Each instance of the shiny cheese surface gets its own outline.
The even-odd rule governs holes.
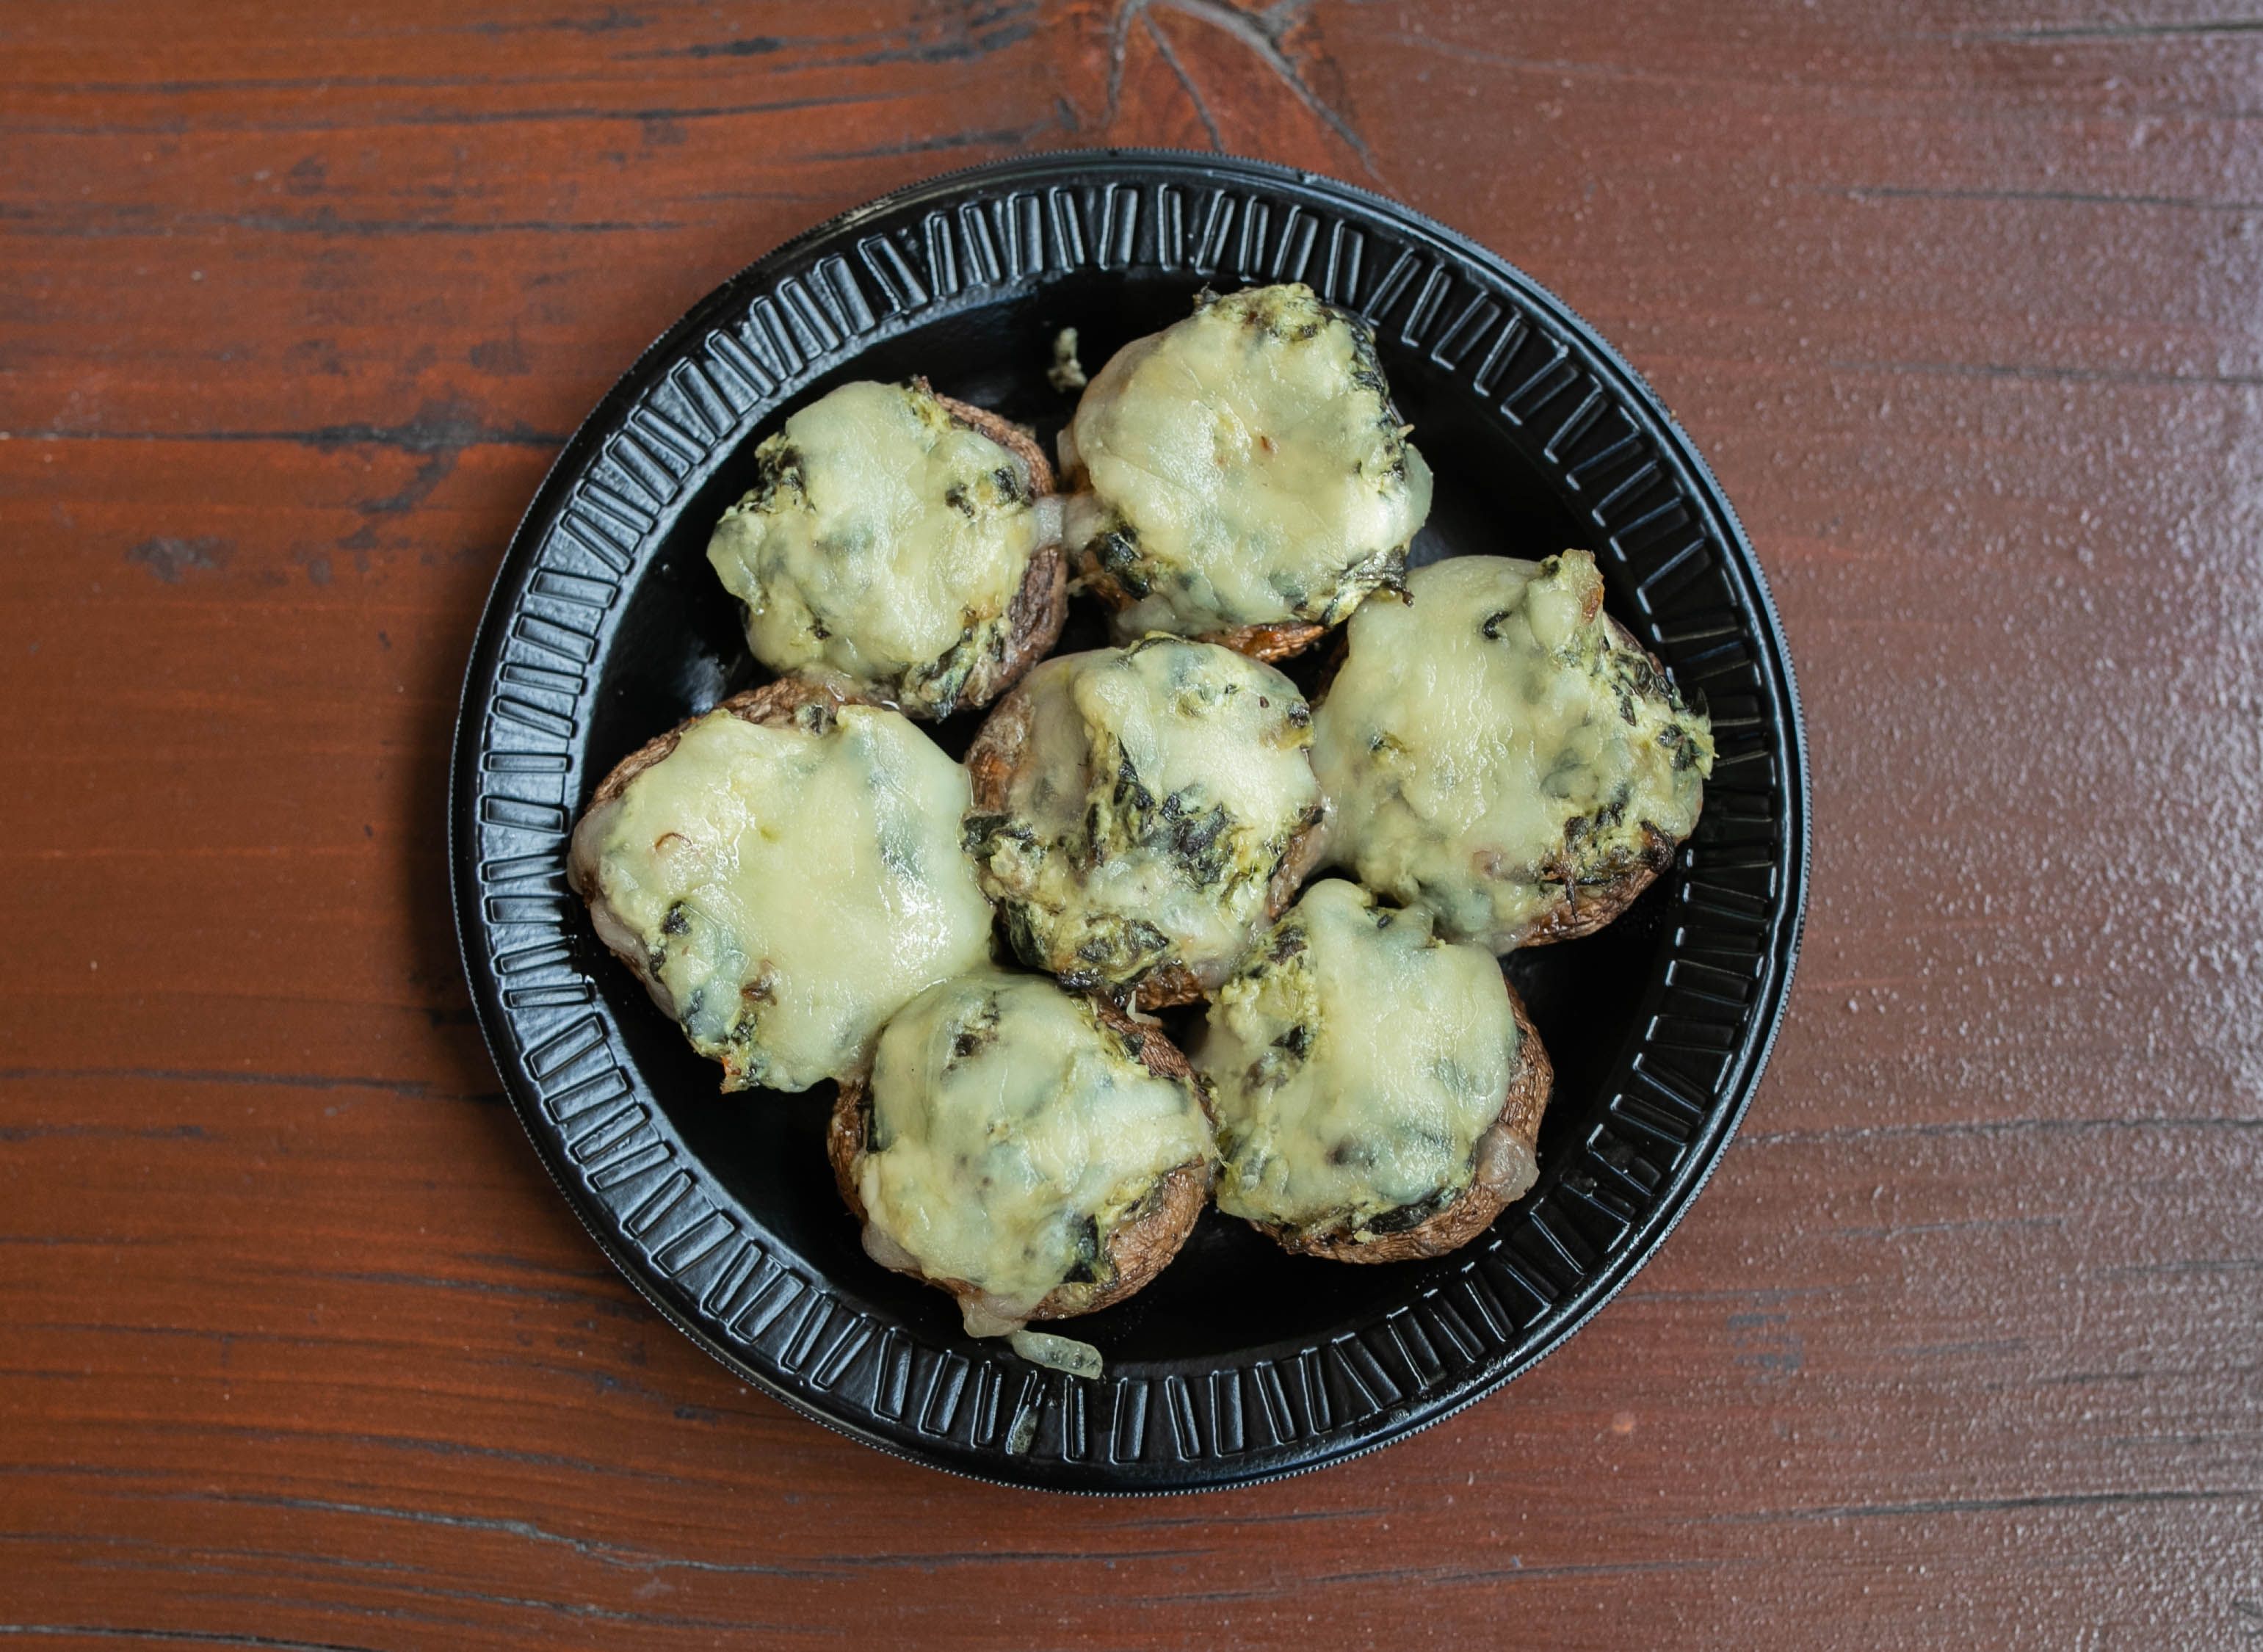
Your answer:
[[[1360,1236],[1393,1213],[1426,1214],[1469,1187],[1479,1139],[1500,1116],[1519,1064],[1519,1033],[1498,961],[1483,949],[1440,941],[1427,912],[1380,907],[1365,890],[1334,878],[1314,884],[1261,942],[1214,999],[1194,1065],[1211,1081],[1223,1162],[1217,1203],[1227,1214],[1298,1230]]]
[[[1087,484],[1071,501],[1068,535],[1138,601],[1116,621],[1122,637],[1158,630],[1201,636],[1255,624],[1293,621],[1334,624],[1378,586],[1396,581],[1406,546],[1428,514],[1432,477],[1393,409],[1366,329],[1296,284],[1247,291],[1206,303],[1188,319],[1121,350],[1090,382],[1065,439],[1064,459],[1084,471]]]
[[[1026,465],[1004,447],[956,421],[925,387],[857,381],[799,410],[757,449],[758,485],[721,518],[710,541],[708,559],[727,588],[745,604],[748,640],[756,658],[780,672],[822,666],[881,689],[915,713],[950,706],[978,660],[1004,650],[1011,603],[1045,534]]]
[[[1108,1282],[1107,1240],[1173,1169],[1213,1157],[1211,1129],[1190,1086],[1149,1073],[1120,1033],[1100,1023],[1089,1003],[1043,977],[984,969],[929,989],[893,1018],[880,1037],[871,1080],[867,1150],[858,1166],[857,1189],[871,1223],[931,1278],[965,1281],[980,1293],[987,1327],[1025,1318],[1059,1285]]]
[[[574,840],[578,883],[589,895],[600,934],[618,953],[641,963],[649,990],[701,1052],[725,1063],[727,1091],[764,1086],[792,1092],[862,1068],[883,1022],[927,985],[987,962],[992,914],[958,841],[968,795],[966,773],[897,712],[854,706],[806,709],[790,727],[759,726],[719,710],[687,727],[672,753],[583,818]]]
[[[1001,814],[972,819],[968,830],[986,890],[1005,904],[1009,932],[1025,963],[1087,984],[1132,982],[1163,963],[1181,963],[1208,984],[1221,977],[1264,919],[1269,884],[1297,835],[1319,816],[1319,790],[1308,758],[1310,712],[1301,695],[1280,672],[1220,646],[1156,636],[1129,647],[1060,657],[1040,665],[1025,684],[1033,711],[1028,743]]]
[[[1587,552],[1573,550],[1539,563],[1479,557],[1455,558],[1413,572],[1403,597],[1365,603],[1348,625],[1349,653],[1315,717],[1314,762],[1333,807],[1328,854],[1373,891],[1433,911],[1444,934],[1507,949],[1566,898],[1566,887],[1606,882],[1638,862],[1652,833],[1678,841],[1694,827],[1714,749],[1707,718],[1688,710],[1641,653],[1612,635],[1601,611],[1601,581]]]

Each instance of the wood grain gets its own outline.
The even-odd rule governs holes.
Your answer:
[[[60,3],[0,11],[0,1633],[37,1646],[1001,1645],[1359,1645],[2222,1648],[2263,1637],[2263,152],[2259,25],[2194,5],[1553,3],[701,5],[491,0],[335,8]],[[647,1310],[575,1229],[500,1102],[453,957],[440,842],[447,732],[478,605],[516,518],[561,437],[661,325],[770,243],[900,181],[1022,149],[1110,141],[1233,148],[1384,188],[1493,245],[1569,298],[1659,386],[1739,501],[1796,646],[1816,756],[1817,893],[1791,1020],[1744,1134],[1665,1254],[1591,1328],[1509,1392],[1412,1441],[1317,1477],[1149,1504],[1044,1499],[955,1482],[843,1442],[740,1388]]]

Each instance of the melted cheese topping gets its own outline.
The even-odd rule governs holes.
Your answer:
[[[1205,304],[1187,320],[1121,350],[1091,382],[1063,444],[1064,459],[1085,471],[1088,490],[1071,502],[1069,537],[1138,600],[1116,623],[1122,637],[1158,630],[1197,636],[1291,619],[1334,624],[1374,588],[1397,581],[1406,545],[1428,514],[1432,477],[1391,403],[1369,330],[1296,285],[1250,290]]]
[[[868,1150],[858,1168],[857,1187],[870,1222],[932,1279],[966,1281],[984,1296],[982,1330],[1025,1318],[1063,1283],[1108,1283],[1108,1239],[1175,1168],[1213,1157],[1211,1127],[1191,1086],[1149,1073],[1119,1033],[1100,1023],[1090,1004],[1043,978],[986,968],[928,990],[893,1019],[881,1035],[871,1076]]]
[[[1009,932],[1024,961],[1082,985],[1132,983],[1164,963],[1182,963],[1207,985],[1221,977],[1265,919],[1269,886],[1298,832],[1319,819],[1321,796],[1308,758],[1310,711],[1291,682],[1273,668],[1216,646],[1155,636],[1128,648],[1059,657],[1040,666],[1026,682],[1033,712],[1027,748],[1011,782],[1004,813],[970,819],[969,836],[987,890],[1006,905]]]
[[[1316,717],[1314,762],[1333,807],[1329,854],[1372,890],[1435,912],[1442,934],[1507,950],[1580,884],[1605,884],[1639,863],[1652,834],[1678,842],[1695,826],[1714,752],[1708,718],[1688,709],[1642,652],[1613,637],[1601,611],[1601,581],[1589,553],[1571,550],[1538,564],[1493,558],[1457,558],[1415,571],[1403,600],[1367,603],[1350,622],[1348,656]]]
[[[757,449],[758,486],[723,516],[711,539],[707,557],[727,588],[745,604],[748,642],[756,659],[781,672],[821,666],[884,690],[915,714],[950,707],[980,659],[1002,654],[1011,628],[1009,610],[1033,556],[1047,537],[1026,465],[1001,444],[957,422],[924,386],[847,384],[798,412]]]
[[[1259,1223],[1357,1238],[1414,1224],[1470,1186],[1479,1138],[1499,1119],[1519,1064],[1520,1034],[1497,960],[1479,948],[1441,942],[1426,912],[1381,908],[1366,891],[1338,879],[1312,886],[1218,992],[1194,1064],[1211,1081],[1224,1165],[1217,1196],[1220,1210]]]
[[[923,987],[988,961],[991,913],[958,840],[970,786],[965,771],[898,713],[852,704],[834,714],[809,707],[791,728],[757,725],[718,710],[686,728],[670,755],[632,779],[619,796],[587,814],[575,833],[574,861],[604,940],[623,956],[640,961],[652,994],[701,1052],[725,1063],[727,1092],[763,1086],[791,1092],[861,1069],[883,1022]]]

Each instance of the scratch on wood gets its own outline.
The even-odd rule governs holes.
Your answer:
[[[1045,133],[1058,129],[1060,124],[1057,117],[1030,126],[976,131],[907,140],[857,150],[805,153],[796,158],[807,163],[850,162],[877,158],[888,158],[979,147],[1019,148]]]
[[[1993,30],[1958,30],[1931,37],[1952,41],[2058,42],[2079,40],[2194,37],[2263,32],[2263,18],[2225,18],[2156,22],[2104,22]]]
[[[1895,1243],[1915,1237],[1972,1231],[1996,1232],[2038,1230],[2061,1230],[2064,1225],[2064,1216],[2045,1216],[1964,1219],[1898,1225],[1840,1226],[1833,1230],[1841,1238]]]
[[[1348,146],[1371,177],[1381,178],[1370,148],[1355,127],[1313,90],[1283,49],[1283,40],[1307,7],[1308,0],[1286,0],[1253,16],[1215,0],[1123,0],[1110,25],[1106,116],[1111,122],[1119,111],[1131,25],[1155,7],[1164,7],[1217,29],[1245,47],[1313,113]],[[1186,75],[1175,60],[1167,60],[1185,85]]]
[[[1900,1125],[1857,1126],[1825,1129],[1797,1129],[1742,1134],[1737,1138],[1739,1147],[1826,1144],[1875,1140],[1886,1141],[1917,1138],[1982,1136],[2028,1133],[2042,1134],[2164,1129],[2263,1129],[2263,1119],[2231,1116],[2078,1119],[2026,1118],[1996,1121],[1943,1121]]]
[[[348,423],[296,429],[217,429],[145,430],[42,429],[0,433],[0,439],[62,442],[91,441],[278,444],[303,446],[327,452],[363,446],[394,448],[417,454],[457,453],[482,445],[547,449],[561,446],[568,438],[562,434],[536,431],[523,426],[488,426],[457,416],[433,417],[429,403],[427,410],[398,425]]]
[[[643,1302],[615,1277],[610,1289],[548,1288],[509,1283],[397,1272],[278,1268],[270,1270],[273,1277],[350,1285],[369,1285],[474,1294],[532,1301],[550,1305],[589,1308],[607,1317],[642,1324],[651,1317]]]
[[[1222,1526],[1290,1525],[1327,1520],[1388,1518],[1394,1511],[1385,1507],[1364,1506],[1339,1509],[1306,1510],[1247,1515],[1227,1515],[1207,1512],[1192,1517],[1163,1517],[1128,1519],[1121,1523],[1121,1529],[1164,1529],[1191,1526],[1211,1529]]]
[[[952,19],[952,26],[938,39],[914,38],[907,43],[848,55],[818,57],[812,66],[833,69],[906,63],[935,64],[975,61],[1029,40],[1036,33],[1032,4],[1019,4]],[[868,40],[900,37],[915,31],[893,30],[877,34],[820,37],[755,36],[624,54],[621,61],[683,58],[695,60],[774,55],[797,48],[849,47]]]
[[[205,229],[242,229],[263,233],[300,234],[329,238],[411,235],[471,236],[517,234],[606,234],[664,232],[689,228],[684,221],[671,220],[523,220],[454,222],[434,220],[343,219],[327,206],[304,215],[271,214],[180,213],[160,216],[153,210],[125,213],[106,222],[51,221],[26,209],[0,209],[0,217],[19,233],[45,238],[90,240],[170,237]]]
[[[2220,1490],[2164,1490],[2042,1494],[1994,1497],[1923,1499],[1898,1503],[1833,1504],[1805,1508],[1718,1513],[1707,1518],[1706,1524],[1904,1518],[2166,1504],[2252,1502],[2263,1498],[2263,1489],[2234,1488]]]
[[[1825,364],[1833,372],[1897,373],[1908,375],[1990,379],[2021,381],[2094,383],[2148,387],[2195,386],[2248,389],[2263,386],[2263,374],[2160,372],[2035,364],[1982,364],[1843,360]]]
[[[259,1648],[264,1652],[376,1652],[373,1648],[356,1643],[302,1641],[249,1633],[210,1632],[90,1625],[0,1624],[0,1634],[11,1635],[109,1639]]]
[[[551,1531],[528,1520],[459,1514],[336,1500],[242,1494],[168,1493],[169,1500],[225,1503],[236,1505],[341,1515],[510,1536],[531,1542],[560,1547],[600,1564],[634,1570],[673,1569],[784,1578],[821,1579],[836,1575],[828,1570],[745,1562],[708,1562],[656,1552],[596,1542]]]
[[[2035,203],[2126,206],[2248,213],[2263,213],[2263,201],[2213,200],[2199,197],[2009,188],[1968,188],[1878,185],[1855,185],[1815,192],[1858,200],[1914,200]]]
[[[815,1555],[806,1565],[703,1560],[631,1546],[604,1543],[554,1532],[524,1519],[459,1514],[346,1501],[252,1494],[184,1492],[163,1494],[159,1500],[223,1503],[236,1505],[343,1515],[516,1537],[524,1540],[562,1547],[602,1565],[643,1572],[670,1570],[814,1581],[838,1581],[843,1575],[874,1569],[946,1570],[960,1567],[1026,1564],[1089,1565],[1092,1551],[1021,1549],[934,1551],[890,1555],[857,1553]],[[1186,1560],[1211,1553],[1202,1547],[1122,1550],[1110,1557],[1120,1561]]]
[[[74,1068],[18,1067],[0,1069],[0,1082],[108,1080],[124,1079],[155,1082],[262,1086],[324,1091],[345,1089],[370,1090],[409,1098],[490,1102],[502,1100],[500,1093],[459,1093],[437,1092],[427,1081],[371,1077],[219,1070],[115,1066]]]
[[[922,93],[922,88],[910,87],[879,91],[734,104],[611,109],[575,106],[551,106],[521,110],[407,111],[359,119],[220,122],[214,119],[199,119],[195,127],[200,136],[226,132],[292,133],[366,131],[394,127],[437,127],[568,123],[583,121],[652,123],[806,112],[809,110],[865,106],[901,101]],[[151,122],[82,125],[51,122],[11,125],[11,134],[76,137],[135,135],[179,136],[190,129],[187,120],[172,119]]]
[[[1187,95],[1207,134],[1212,151],[1223,153],[1226,147],[1210,109],[1163,32],[1156,25],[1151,12],[1141,19],[1145,31]]]
[[[2125,1266],[2093,1271],[2091,1277],[2100,1280],[2128,1280],[2154,1277],[2263,1271],[2263,1258],[2232,1258],[2184,1259],[2151,1264]]]
[[[1225,1591],[1175,1592],[1169,1597],[1174,1604],[1235,1602],[1271,1599],[1332,1585],[1412,1584],[1435,1588],[1471,1584],[1494,1584],[1572,1578],[1603,1578],[1716,1570],[1722,1562],[1709,1561],[1673,1561],[1576,1563],[1526,1566],[1511,1555],[1511,1565],[1489,1568],[1411,1567],[1285,1577],[1271,1587]]]
[[[135,1127],[89,1124],[38,1124],[24,1126],[0,1125],[0,1142],[21,1142],[40,1139],[142,1140],[209,1140],[209,1132],[195,1124]]]

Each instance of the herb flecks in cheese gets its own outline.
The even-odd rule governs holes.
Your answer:
[[[929,989],[900,1013],[882,1033],[871,1077],[865,1152],[857,1165],[857,1191],[871,1224],[929,1278],[974,1287],[968,1328],[982,1335],[1028,1318],[1059,1287],[1089,1288],[1087,1300],[1114,1280],[1109,1242],[1122,1224],[1145,1213],[1163,1180],[1180,1165],[1208,1164],[1214,1153],[1211,1128],[1192,1086],[1149,1072],[1126,1035],[1101,1022],[1089,1002],[1044,978],[986,968]]]
[[[711,538],[707,557],[727,588],[744,603],[748,640],[756,658],[779,672],[826,667],[881,690],[917,716],[950,709],[979,662],[1002,658],[1012,630],[1011,606],[1046,532],[1027,465],[996,442],[958,422],[925,386],[852,382],[797,412],[756,451],[757,486],[725,514]]]
[[[1008,932],[1023,960],[1082,985],[1131,985],[1162,964],[1181,963],[1206,985],[1220,979],[1265,919],[1269,885],[1300,835],[1320,819],[1320,792],[1307,755],[1312,714],[1296,688],[1279,672],[1218,646],[1153,636],[1131,646],[1050,660],[1029,677],[1030,735],[1001,812],[971,817],[967,837],[987,890],[1004,905]]]
[[[758,725],[719,710],[687,727],[670,753],[585,817],[574,836],[576,883],[589,896],[600,936],[619,954],[640,960],[649,989],[699,1051],[725,1064],[727,1092],[763,1086],[791,1092],[861,1069],[885,1021],[927,985],[987,962],[992,915],[959,844],[960,822],[970,797],[966,772],[898,713],[871,707],[811,705],[789,726]]]
[[[1412,1226],[1461,1195],[1477,1173],[1479,1141],[1500,1116],[1520,1064],[1520,1034],[1497,960],[1479,948],[1442,942],[1427,912],[1384,908],[1355,884],[1331,879],[1313,885],[1260,942],[1215,997],[1194,1065],[1211,1080],[1223,1163],[1217,1196],[1219,1209],[1263,1224],[1359,1241]],[[1524,1156],[1504,1188],[1512,1198],[1530,1186],[1533,1166]]]
[[[1154,630],[1204,636],[1268,623],[1336,624],[1373,590],[1397,583],[1406,545],[1428,515],[1432,477],[1391,401],[1369,329],[1297,284],[1254,289],[1205,301],[1189,319],[1122,349],[1091,381],[1063,444],[1064,458],[1085,478],[1069,509],[1068,538],[1135,601],[1117,620],[1121,637]]]
[[[1585,888],[1619,879],[1694,828],[1714,754],[1709,719],[1690,709],[1641,650],[1614,633],[1601,613],[1602,584],[1591,555],[1577,549],[1537,563],[1477,556],[1449,559],[1413,573],[1403,600],[1366,603],[1349,624],[1348,657],[1315,718],[1314,762],[1332,805],[1329,855],[1370,889],[1436,913],[1442,934],[1507,950]]]

